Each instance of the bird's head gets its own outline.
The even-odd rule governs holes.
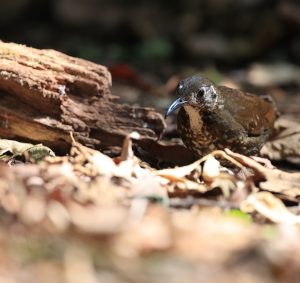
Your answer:
[[[211,81],[205,78],[198,75],[196,75],[183,80],[178,84],[176,91],[179,97],[174,101],[172,103],[167,110],[165,116],[166,117],[179,108],[185,105],[193,106],[202,109],[212,109],[215,107],[219,97],[218,91],[214,85]]]

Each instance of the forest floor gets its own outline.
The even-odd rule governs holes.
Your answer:
[[[273,96],[281,114],[275,125],[273,138],[262,148],[261,157],[249,157],[227,150],[214,152],[179,166],[170,166],[162,159],[152,158],[137,149],[136,142],[141,138],[137,132],[128,133],[119,151],[113,155],[86,146],[71,135],[72,146],[68,154],[56,157],[51,149],[38,145],[23,144],[18,141],[1,140],[0,187],[0,243],[1,247],[0,264],[0,282],[6,283],[23,282],[64,282],[68,283],[85,282],[172,282],[298,282],[300,271],[300,218],[299,207],[300,185],[300,142],[299,109],[300,99],[299,68],[292,66],[253,65],[247,70],[222,74],[213,69],[207,70],[183,69],[163,84],[159,84],[155,79],[140,75],[129,66],[122,65],[110,70],[113,78],[112,94],[119,96],[121,102],[153,107],[162,115],[174,97],[173,93],[180,79],[193,73],[203,73],[216,83],[260,93],[268,93]],[[161,139],[172,144],[182,145],[176,129],[176,116],[172,116]],[[36,153],[45,151],[49,156],[37,161]]]

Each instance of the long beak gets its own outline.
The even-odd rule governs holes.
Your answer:
[[[181,106],[187,102],[187,101],[184,100],[180,97],[178,98],[170,105],[165,114],[165,118],[177,109],[181,107]]]

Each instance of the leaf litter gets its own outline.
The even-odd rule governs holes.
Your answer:
[[[136,157],[132,149],[132,139],[139,139],[138,133],[132,133],[125,138],[120,156],[112,158],[98,151],[84,146],[74,140],[69,155],[60,157],[51,155],[40,161],[31,159],[31,163],[12,165],[8,162],[0,164],[0,193],[1,215],[0,244],[18,247],[19,261],[15,262],[16,253],[15,248],[5,248],[2,256],[17,272],[1,273],[0,282],[19,282],[18,275],[25,258],[29,258],[24,272],[29,274],[26,282],[46,282],[41,275],[37,281],[32,281],[31,274],[55,273],[58,282],[99,282],[100,274],[106,274],[109,282],[126,282],[131,280],[148,283],[143,274],[151,274],[149,281],[154,281],[153,271],[161,274],[160,280],[176,280],[180,282],[205,280],[209,282],[233,282],[247,278],[247,282],[276,282],[278,274],[288,282],[294,282],[282,270],[287,262],[292,262],[291,273],[299,274],[295,266],[300,266],[300,257],[289,257],[291,250],[288,244],[279,247],[280,239],[284,241],[283,227],[289,226],[284,235],[300,251],[300,237],[298,203],[300,192],[300,173],[285,172],[271,165],[268,159],[247,157],[229,150],[213,152],[189,165],[157,170]],[[252,272],[263,261],[266,269],[260,272]],[[48,258],[53,249],[58,251],[55,260]],[[271,236],[265,232],[271,223],[273,228]],[[160,255],[156,260],[160,265],[155,265],[150,258]],[[39,253],[33,252],[31,245],[35,246]],[[224,267],[230,263],[231,272]],[[187,273],[187,265],[194,270]],[[277,246],[273,252],[272,242]],[[246,254],[248,263],[244,263]],[[199,272],[206,267],[206,272]],[[50,242],[50,247],[44,244]]]

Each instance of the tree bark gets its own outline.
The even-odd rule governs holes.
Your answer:
[[[131,106],[118,104],[116,98],[110,94],[111,75],[105,67],[91,62],[68,56],[53,50],[39,50],[16,44],[0,42],[0,116],[1,120],[0,131],[0,137],[5,138],[19,139],[34,142],[41,142],[57,151],[66,152],[70,144],[70,137],[69,132],[73,132],[77,140],[91,147],[106,149],[113,146],[120,146],[125,135],[133,131],[139,132],[142,139],[155,140],[165,128],[165,124],[161,115],[150,108],[131,107]]]

